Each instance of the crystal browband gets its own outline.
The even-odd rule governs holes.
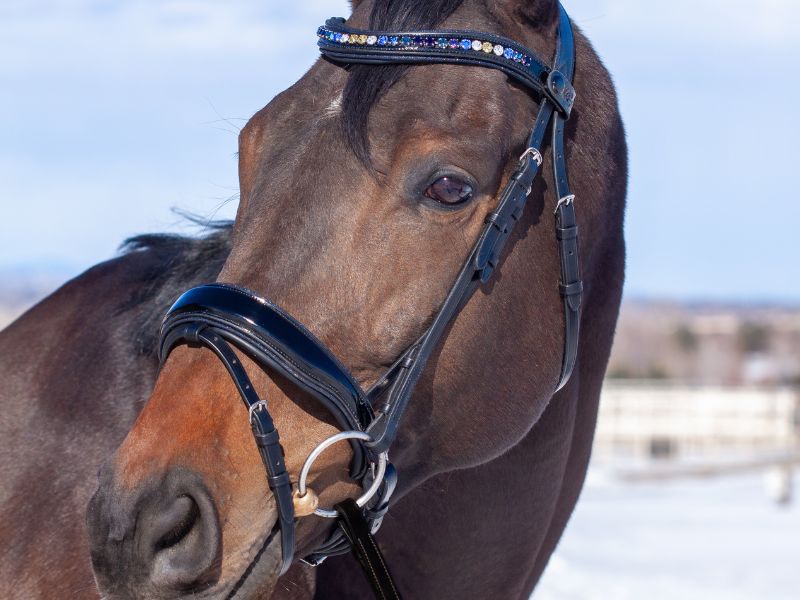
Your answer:
[[[558,71],[550,68],[531,51],[509,39],[483,32],[463,30],[442,30],[407,32],[367,31],[348,27],[343,18],[333,18],[317,29],[318,45],[323,55],[332,60],[344,63],[379,64],[428,64],[447,63],[494,67],[550,98],[561,113],[568,117],[575,99],[575,92],[568,78]]]
[[[317,32],[318,37],[323,38],[332,43],[341,44],[362,45],[383,47],[387,46],[407,49],[424,48],[435,48],[482,52],[495,55],[520,64],[526,67],[530,67],[532,63],[532,58],[526,54],[512,47],[491,41],[471,38],[422,36],[418,35],[358,34],[341,33],[320,27]]]

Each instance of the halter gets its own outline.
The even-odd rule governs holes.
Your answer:
[[[343,18],[331,18],[317,32],[319,49],[325,58],[338,64],[455,64],[481,66],[501,70],[540,97],[540,107],[525,148],[493,211],[487,216],[481,233],[429,328],[411,345],[370,389],[364,392],[345,366],[305,327],[273,303],[242,287],[218,283],[200,286],[185,292],[165,315],[161,332],[160,355],[162,365],[176,345],[210,348],[228,370],[248,411],[254,438],[267,471],[269,484],[276,501],[282,548],[282,574],[289,568],[295,552],[294,518],[310,514],[338,519],[339,527],[304,561],[315,566],[328,556],[345,553],[353,542],[377,531],[386,512],[398,477],[387,456],[414,388],[446,328],[479,286],[488,281],[500,263],[502,251],[523,211],[535,177],[543,161],[541,150],[548,125],[552,122],[552,149],[556,199],[554,206],[556,237],[560,260],[560,289],[565,315],[564,350],[557,392],[567,383],[576,362],[582,289],[579,273],[574,195],[569,190],[564,147],[564,124],[573,106],[574,39],[570,21],[562,6],[554,67],[548,67],[535,53],[506,38],[482,32],[450,30],[406,32],[365,31],[348,27]],[[232,345],[265,370],[277,372],[311,395],[329,411],[343,432],[322,441],[310,454],[299,475],[298,489],[294,494],[267,401],[259,398]],[[338,504],[335,511],[319,508],[306,480],[311,464],[329,445],[347,440],[354,451],[349,474],[366,490],[358,500]],[[384,577],[373,572],[369,575],[375,589],[394,591],[391,581],[374,581]],[[357,553],[360,562],[369,561],[377,562],[378,558]]]

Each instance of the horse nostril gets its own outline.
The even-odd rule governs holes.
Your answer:
[[[180,496],[157,518],[154,527],[156,540],[154,549],[156,553],[175,546],[188,537],[197,524],[200,517],[200,511],[194,499],[189,496]],[[158,530],[166,530],[159,537]]]
[[[147,594],[140,597],[172,597],[177,594],[192,593],[206,589],[218,581],[221,571],[221,527],[214,500],[199,475],[185,469],[173,469],[164,476],[132,493],[123,491],[112,484],[114,478],[108,477],[102,482],[90,504],[87,519],[91,543],[92,560],[98,584],[104,589],[147,589]]]
[[[183,481],[183,492],[155,503],[140,514],[141,527],[140,544],[143,559],[150,562],[150,581],[159,587],[186,590],[198,590],[214,582],[219,575],[219,553],[221,549],[220,529],[213,501],[203,485]]]

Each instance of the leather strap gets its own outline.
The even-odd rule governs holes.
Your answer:
[[[353,551],[363,570],[378,600],[399,600],[400,596],[381,552],[371,533],[369,525],[361,510],[353,499],[346,499],[335,506],[336,510],[339,515],[338,525],[352,547]]]
[[[553,173],[558,200],[555,211],[556,219],[556,237],[559,249],[561,275],[559,288],[563,301],[565,317],[565,327],[564,348],[561,372],[556,388],[557,392],[566,385],[573,371],[577,358],[583,285],[580,276],[578,248],[578,228],[574,203],[575,197],[570,191],[566,158],[565,139],[565,116],[557,112],[553,117],[552,134]],[[559,40],[555,60],[555,69],[572,81],[575,65],[574,36],[566,11],[560,6]]]
[[[501,260],[502,252],[516,224],[521,217],[541,160],[540,152],[548,126],[552,127],[552,160],[558,198],[556,206],[556,235],[561,266],[560,292],[565,314],[563,359],[555,392],[565,385],[573,370],[577,355],[582,287],[579,277],[575,208],[569,192],[564,139],[564,124],[569,113],[553,102],[550,92],[554,90],[569,97],[569,108],[576,97],[570,83],[574,70],[574,40],[570,20],[565,10],[560,6],[560,22],[554,69],[549,72],[545,91],[540,84],[530,86],[543,94],[538,114],[528,139],[528,151],[523,155],[502,193],[496,209],[487,216],[485,226],[464,266],[429,328],[421,337],[367,394],[373,401],[381,393],[385,398],[376,418],[367,430],[374,440],[366,444],[376,452],[388,450],[396,436],[399,424],[415,385],[420,377],[432,352],[441,339],[447,326],[481,283],[488,282]],[[414,57],[428,56],[429,49],[422,48],[412,56],[402,53],[400,62],[421,62]],[[339,60],[350,56],[349,47],[340,51]],[[356,55],[362,50],[354,50],[352,54]]]
[[[205,346],[214,352],[228,371],[251,417],[251,426],[258,450],[267,471],[269,486],[276,500],[282,547],[282,562],[281,573],[286,572],[291,564],[294,554],[295,543],[294,512],[290,477],[286,469],[279,436],[265,402],[261,400],[255,390],[248,375],[237,355],[219,333],[202,323],[195,322],[183,325],[180,332],[182,342],[194,347]]]

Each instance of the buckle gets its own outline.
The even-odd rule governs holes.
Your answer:
[[[248,407],[248,412],[249,422],[251,425],[253,424],[254,414],[257,411],[268,411],[268,406],[266,400],[262,399]]]
[[[570,194],[565,196],[558,201],[554,210],[554,214],[557,214],[559,209],[563,206],[571,205],[574,201],[576,196],[574,194]]]
[[[520,161],[523,161],[528,155],[534,160],[540,168],[543,162],[543,158],[539,150],[532,147],[528,147],[519,158]]]

